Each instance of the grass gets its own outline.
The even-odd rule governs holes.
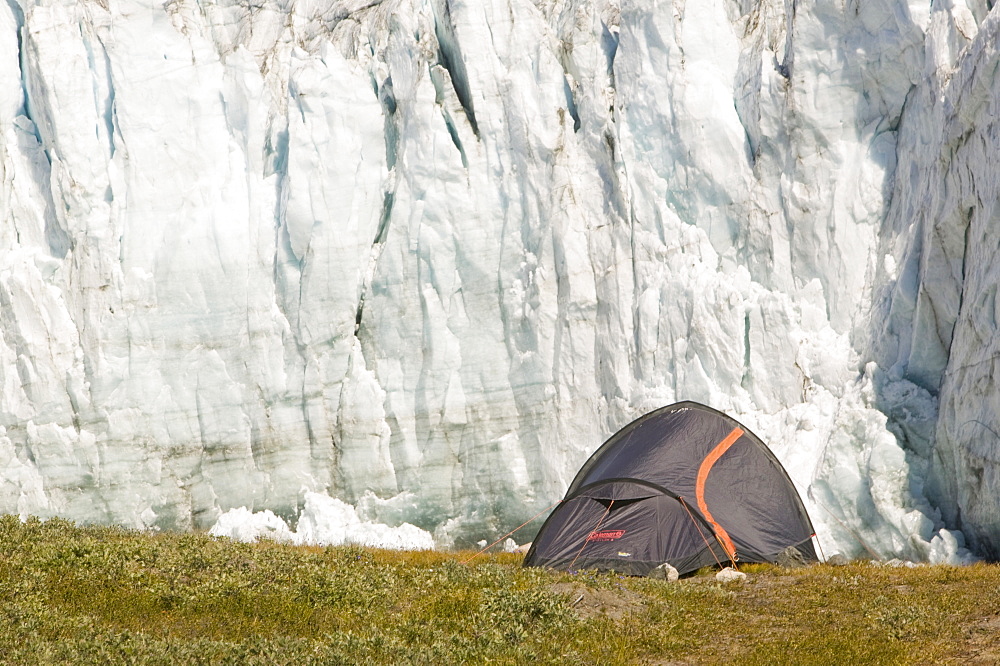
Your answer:
[[[1000,568],[994,566],[893,568],[857,563],[842,567],[819,565],[797,569],[750,565],[746,584],[718,584],[708,572],[674,583],[588,572],[569,574],[521,568],[519,555],[481,556],[463,565],[470,553],[392,552],[351,547],[307,548],[267,543],[243,544],[196,534],[145,534],[112,528],[76,527],[62,520],[22,522],[15,517],[0,517],[0,662],[10,664],[494,664],[882,664],[997,663],[1000,659]]]

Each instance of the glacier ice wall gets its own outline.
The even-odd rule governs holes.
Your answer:
[[[906,426],[911,406],[927,397],[891,397],[881,407],[900,425],[901,442],[927,460],[926,493],[940,509],[946,523],[961,527],[974,550],[993,559],[1000,557],[1000,505],[996,462],[1000,461],[1000,423],[995,415],[999,396],[992,369],[997,361],[997,267],[1000,184],[995,166],[1000,149],[1000,79],[996,76],[1000,57],[1000,18],[995,10],[982,22],[983,7],[970,12],[933,14],[927,49],[926,80],[912,92],[910,105],[921,109],[921,115],[903,121],[898,144],[898,168],[879,246],[879,260],[871,319],[886,322],[885,330],[871,329],[867,349],[895,385],[911,382],[937,400],[938,418],[913,430]]]
[[[0,510],[144,527],[204,528],[234,506],[298,516],[307,493],[326,493],[350,502],[405,497],[407,510],[370,518],[434,529],[441,541],[465,543],[511,528],[557,500],[583,460],[611,433],[645,411],[679,399],[699,400],[736,415],[772,445],[804,495],[825,549],[939,560],[960,557],[966,534],[977,552],[991,556],[999,546],[993,381],[996,224],[997,14],[982,0],[963,3],[627,0],[169,0],[13,0],[0,6]]]

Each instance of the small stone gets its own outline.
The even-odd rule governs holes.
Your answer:
[[[723,583],[736,582],[742,583],[746,582],[747,575],[730,567],[725,567],[716,574],[716,580]]]
[[[807,564],[801,552],[793,546],[789,546],[777,554],[776,559],[776,563],[780,566],[790,568],[802,567]]]
[[[836,553],[826,560],[826,563],[832,566],[843,566],[848,565],[850,561],[848,557],[840,553]]]
[[[665,580],[669,582],[673,582],[679,580],[679,574],[678,570],[668,563],[662,563],[653,569],[649,574],[649,578],[661,580]]]

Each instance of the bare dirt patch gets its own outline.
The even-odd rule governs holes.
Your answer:
[[[619,619],[629,614],[641,612],[646,606],[644,596],[627,589],[614,590],[608,589],[592,589],[578,583],[560,582],[549,586],[550,591],[567,597],[571,606],[580,617],[585,619],[602,615],[615,619]]]
[[[962,657],[964,663],[970,666],[983,666],[1000,664],[1000,616],[989,616],[978,620],[971,625],[967,631],[967,638]]]

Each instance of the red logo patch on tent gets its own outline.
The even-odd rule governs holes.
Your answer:
[[[624,534],[626,530],[608,530],[610,531],[593,532],[587,537],[587,541],[612,541],[621,538]]]

